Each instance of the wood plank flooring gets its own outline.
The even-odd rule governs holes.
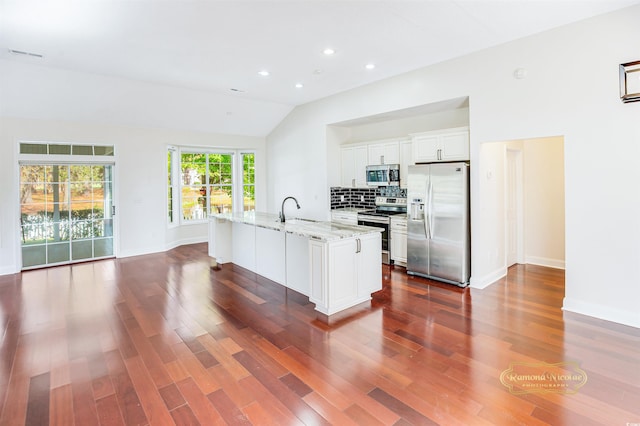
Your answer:
[[[465,289],[407,276],[402,268],[383,266],[384,288],[368,303],[329,323],[319,321],[309,299],[232,264],[212,270],[205,244],[194,244],[158,254],[56,267],[0,277],[0,323],[3,331],[0,352],[0,425],[309,425],[546,425],[623,425],[640,423],[640,330],[561,311],[564,271],[532,266],[512,266],[506,278],[484,290]],[[530,392],[517,395],[502,384],[499,376],[514,363],[542,363],[575,363],[588,375],[588,382],[573,394]]]

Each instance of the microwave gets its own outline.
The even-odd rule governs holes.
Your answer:
[[[372,165],[366,166],[366,184],[370,186],[400,186],[400,164],[387,164],[385,165]]]

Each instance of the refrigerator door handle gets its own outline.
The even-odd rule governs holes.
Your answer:
[[[427,212],[427,216],[426,221],[427,219],[429,223],[428,230],[429,228],[429,233],[427,237],[428,239],[432,239],[433,229],[432,231],[433,226],[432,215],[433,193],[432,182],[429,182],[429,188],[427,200],[428,204]]]
[[[429,237],[429,229],[428,224],[429,226],[428,217],[426,216],[427,215],[423,216],[423,223],[424,227],[425,237],[428,241]]]

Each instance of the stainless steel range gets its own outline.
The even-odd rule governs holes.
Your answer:
[[[377,196],[375,202],[375,209],[367,210],[358,213],[358,224],[361,225],[378,227],[385,229],[382,233],[382,260],[384,264],[388,264],[392,263],[389,252],[389,239],[390,217],[395,215],[402,214],[406,215],[407,211],[406,197],[393,197]]]

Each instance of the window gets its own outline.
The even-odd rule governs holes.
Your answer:
[[[206,219],[209,213],[229,213],[235,211],[253,211],[255,207],[255,153],[249,152],[223,151],[218,152],[197,150],[188,148],[169,147],[167,155],[167,190],[168,224],[177,224],[178,214],[181,223],[195,223]]]
[[[167,151],[167,201],[168,207],[167,211],[168,215],[168,221],[169,225],[173,225],[177,222],[174,212],[177,211],[177,206],[174,204],[178,201],[176,196],[174,198],[174,190],[176,178],[176,174],[174,170],[175,158],[177,155],[177,149],[174,147],[169,147]]]
[[[242,153],[243,175],[243,211],[255,211],[255,153]]]

